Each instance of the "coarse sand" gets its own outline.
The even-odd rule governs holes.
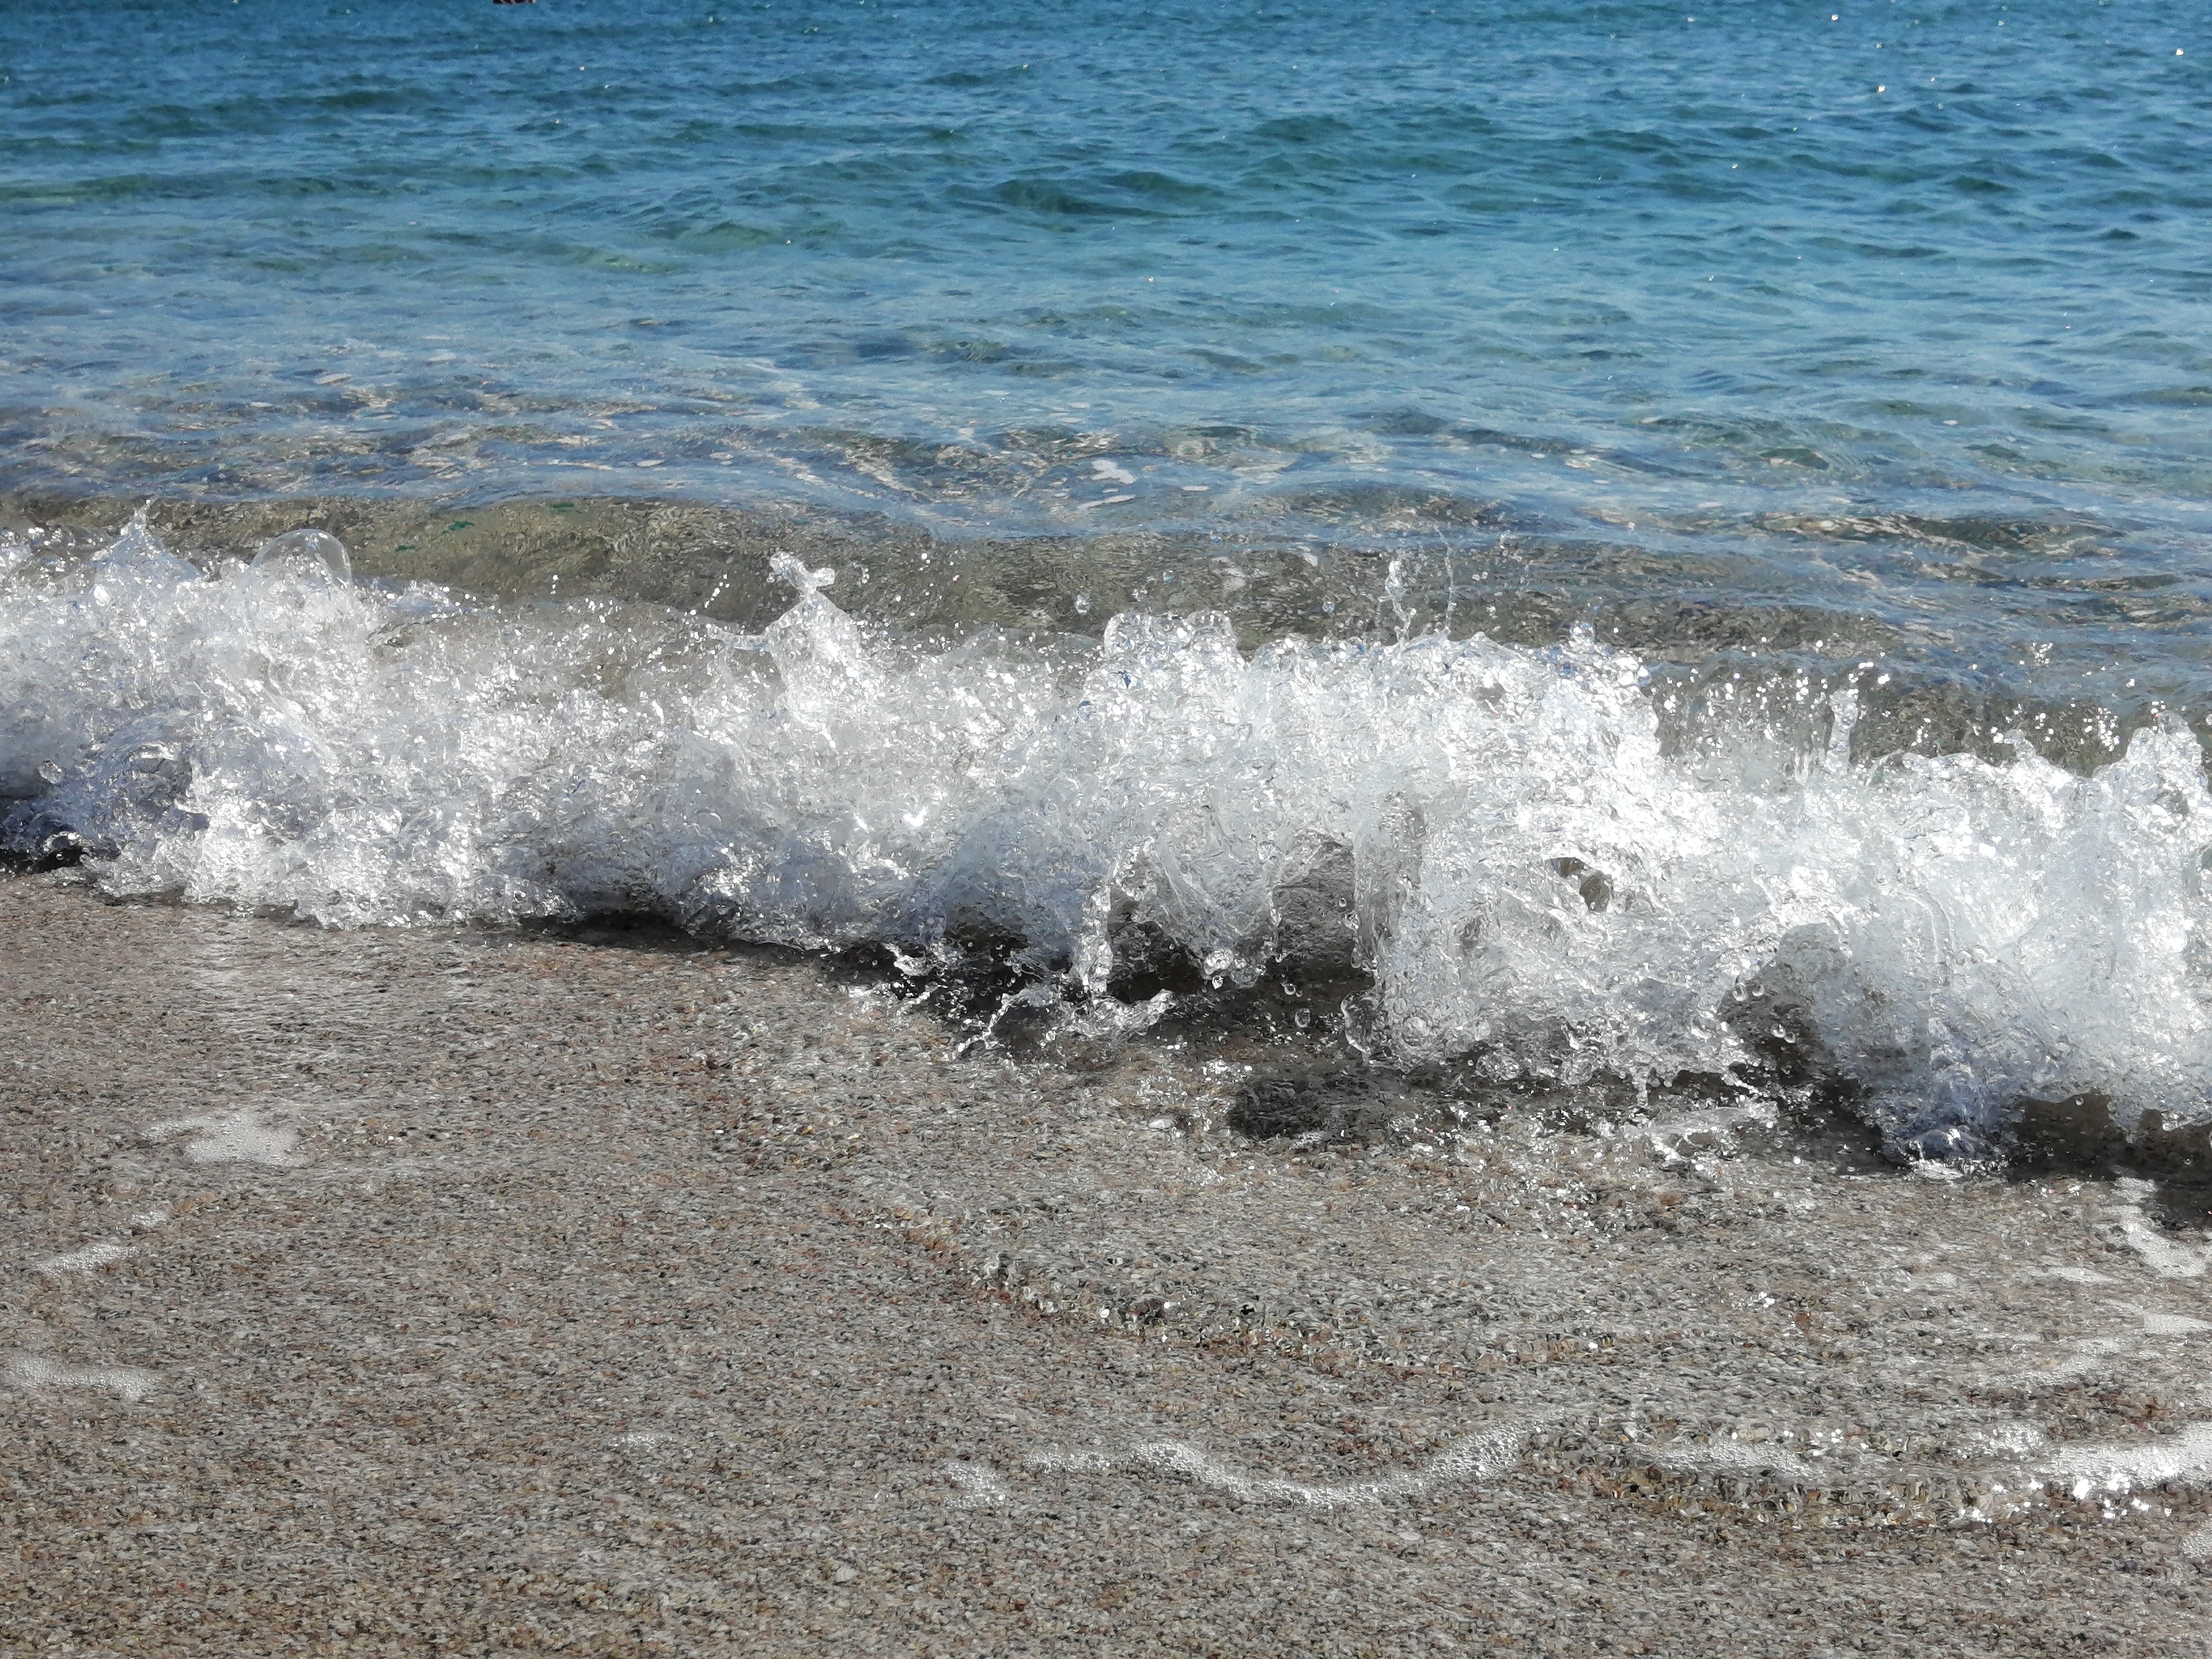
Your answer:
[[[1936,1181],[1879,1166],[1847,1128],[1691,1115],[1571,1130],[1504,1121],[1453,1139],[1408,1122],[1356,1141],[1252,1143],[1224,1127],[1224,1102],[1271,1057],[1149,1036],[1017,1063],[859,971],[783,953],[716,949],[652,929],[332,933],[215,910],[107,902],[68,872],[0,878],[0,1653],[180,1654],[2193,1654],[2206,1651],[2208,1247],[2160,1188],[2101,1176]]]

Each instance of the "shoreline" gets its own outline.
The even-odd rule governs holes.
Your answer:
[[[164,545],[198,563],[250,556],[262,539],[300,527],[325,530],[347,545],[356,578],[428,582],[482,599],[505,602],[598,601],[659,605],[757,632],[791,607],[794,591],[769,570],[776,553],[839,572],[831,597],[856,620],[923,641],[960,640],[984,632],[1097,639],[1115,613],[1227,608],[1247,651],[1277,638],[1378,638],[1409,623],[1465,635],[1477,618],[1453,611],[1450,586],[1506,555],[1415,550],[1413,591],[1392,592],[1394,549],[1379,543],[1321,545],[1243,526],[1239,535],[1113,528],[947,537],[885,517],[845,516],[793,502],[725,507],[684,498],[546,494],[489,503],[336,495],[225,501],[0,490],[0,535],[35,527],[60,532],[70,556],[104,546],[143,505]],[[1572,541],[1559,544],[1557,579],[1493,599],[1480,623],[1499,641],[1540,647],[1565,640],[1578,612],[1572,589],[1586,575],[1587,550]],[[1525,538],[1508,563],[1541,563],[1547,543]]]
[[[1646,553],[1576,528],[1484,520],[1480,546],[1397,534],[1330,542],[1227,523],[1220,534],[1110,528],[950,537],[886,518],[846,516],[793,502],[726,507],[681,498],[543,495],[472,506],[437,499],[317,495],[240,501],[152,497],[149,521],[166,545],[204,568],[294,528],[320,528],[347,545],[356,577],[396,583],[422,581],[495,604],[580,602],[657,605],[756,633],[791,608],[795,591],[770,569],[776,553],[837,571],[828,597],[863,625],[927,650],[994,635],[1040,645],[1099,640],[1114,615],[1226,614],[1246,654],[1283,639],[1355,645],[1437,635],[1540,650],[1562,646],[1582,624],[1674,688],[1678,745],[1696,750],[1695,719],[1775,727],[1801,743],[1804,686],[1852,687],[1860,699],[1855,760],[1899,751],[2011,759],[2010,731],[2029,731],[2044,757],[2081,774],[2120,757],[2134,733],[2162,719],[2166,702],[2149,693],[2105,702],[2063,684],[1960,683],[1948,632],[1879,616],[1842,592],[1809,599],[1765,578],[1741,587],[1696,559],[1668,571],[1657,593],[1643,591],[1659,569]],[[57,533],[64,556],[80,557],[106,544],[147,498],[0,489],[0,536],[36,526]],[[1941,526],[1851,519],[1844,530],[1936,552],[1953,545]],[[2212,745],[2212,706],[2184,696],[2179,708],[2201,744]],[[1746,534],[1803,539],[1812,521],[1788,515],[1773,525],[1746,525]]]
[[[0,926],[34,969],[0,1008],[8,1161],[6,1581],[0,1615],[9,1644],[105,1652],[1399,1653],[1415,1650],[1697,1653],[1721,1630],[1766,1652],[2063,1651],[2086,1639],[2148,1651],[2212,1632],[2194,1540],[2212,1536],[2195,1337],[2212,1246],[2123,1182],[1928,1181],[1854,1164],[1843,1140],[1751,1122],[1666,1125],[1613,1139],[1505,1124],[1486,1146],[1257,1146],[1220,1128],[1223,1079],[1170,1051],[1131,1043],[1083,1073],[963,1057],[938,1022],[821,962],[645,936],[321,931],[219,911],[106,902],[60,876],[0,878]]]

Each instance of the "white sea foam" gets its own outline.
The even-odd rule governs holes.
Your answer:
[[[2072,1338],[2064,1346],[2068,1352],[2051,1359],[2050,1363],[2026,1369],[1998,1368],[1976,1379],[1979,1387],[2024,1386],[2046,1389],[2118,1369],[2134,1347],[2128,1339],[2115,1337]]]
[[[276,1167],[293,1167],[301,1161],[295,1151],[299,1136],[295,1130],[267,1122],[249,1109],[226,1113],[170,1120],[148,1127],[146,1138],[158,1141],[185,1135],[183,1150],[187,1161],[194,1163],[243,1163]]]
[[[2141,1486],[2174,1480],[2199,1481],[2212,1474],[2212,1423],[2186,1425],[2179,1432],[2159,1441],[2133,1444],[2082,1443],[2054,1449],[2036,1466],[2035,1474],[2068,1489],[2078,1499],[2099,1493],[2122,1494]]]
[[[136,1404],[160,1386],[160,1379],[155,1373],[134,1367],[99,1365],[73,1366],[58,1363],[41,1356],[20,1354],[13,1357],[3,1372],[0,1370],[0,1380],[20,1389],[51,1388],[70,1389],[93,1389],[111,1393],[127,1403]]]
[[[2191,1336],[2212,1330],[2212,1323],[2186,1316],[2153,1311],[2143,1316],[2145,1334],[2167,1336]]]
[[[2125,1177],[2115,1184],[2120,1202],[2106,1211],[2110,1218],[2100,1229],[2111,1242],[2135,1251],[2154,1273],[2164,1278],[2191,1279],[2203,1277],[2212,1257],[2212,1247],[2179,1243],[2167,1237],[2146,1213],[2142,1206],[2154,1189],[2153,1182]]]
[[[127,1257],[132,1253],[131,1248],[111,1241],[102,1241],[91,1243],[46,1258],[34,1264],[36,1271],[51,1275],[63,1273],[93,1271]]]
[[[946,1465],[946,1475],[960,1488],[959,1494],[948,1501],[952,1507],[968,1509],[995,1507],[1009,1501],[1011,1494],[998,1473],[988,1465],[962,1460]]]
[[[1811,1038],[1818,1063],[1860,1080],[1886,1127],[1992,1126],[2021,1098],[2092,1091],[2194,1120],[2212,1096],[2203,870],[2212,812],[2197,742],[2178,722],[2139,732],[2122,757],[2086,779],[2021,750],[2006,765],[1961,755],[1848,764],[1850,698],[1838,697],[1829,752],[1778,782],[1762,767],[1668,755],[1639,662],[1583,638],[1552,651],[1425,637],[1387,646],[1280,642],[1247,655],[1220,617],[1117,617],[1100,645],[1021,649],[986,637],[929,653],[872,640],[790,561],[798,602],[758,636],[642,606],[480,607],[420,586],[392,592],[343,580],[326,548],[201,574],[136,525],[99,559],[58,578],[25,565],[0,580],[0,786],[20,797],[3,832],[20,845],[74,834],[105,888],[281,908],[333,925],[540,916],[641,905],[702,928],[814,946],[875,939],[921,956],[969,931],[1022,939],[1031,965],[1082,992],[1103,989],[1133,920],[1178,940],[1211,975],[1249,981],[1274,954],[1361,965],[1377,982],[1381,1043],[1408,1060],[1484,1049],[1489,1066],[1575,1080],[1603,1069],[1650,1079],[1728,1067],[1775,1024]]]
[[[1743,1476],[1769,1474],[1790,1480],[1812,1480],[1815,1473],[1809,1464],[1788,1448],[1771,1443],[1747,1443],[1733,1441],[1717,1441],[1708,1444],[1671,1447],[1656,1455],[1656,1460],[1662,1467],[1690,1472]]]
[[[1138,1443],[1120,1454],[1100,1451],[1036,1454],[1027,1461],[1036,1469],[1099,1474],[1127,1464],[1183,1475],[1198,1485],[1226,1492],[1241,1502],[1289,1502],[1321,1509],[1380,1504],[1392,1498],[1418,1496],[1439,1486],[1492,1478],[1514,1466],[1528,1431],[1522,1425],[1510,1424],[1462,1437],[1420,1467],[1347,1483],[1318,1484],[1247,1473],[1219,1461],[1200,1448],[1182,1441],[1164,1440]]]

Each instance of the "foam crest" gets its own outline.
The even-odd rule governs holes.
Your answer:
[[[1161,941],[1215,981],[1371,981],[1373,1042],[1399,1061],[1468,1060],[1492,1080],[1571,1084],[1603,1073],[1648,1082],[1756,1063],[1850,1077],[1892,1133],[1978,1144],[2024,1098],[2103,1092],[2121,1109],[2200,1117],[2212,1079],[2203,872],[2212,817],[2197,744],[2178,722],[2140,732],[2121,759],[2083,778],[2019,745],[2011,763],[1905,755],[1850,765],[1850,696],[1836,698],[1827,746],[1778,778],[1763,758],[1668,753],[1640,662],[1583,636],[1550,651],[1427,636],[1389,645],[1280,641],[1247,655],[1223,618],[1119,616],[1098,645],[1019,646],[985,635],[938,651],[873,638],[827,597],[831,574],[779,561],[797,602],[759,635],[641,605],[486,607],[425,586],[381,589],[343,579],[343,551],[313,543],[205,574],[162,550],[141,518],[104,554],[59,575],[21,566],[0,583],[0,837],[20,854],[82,854],[107,890],[271,908],[336,926],[558,916],[644,907],[704,931],[813,947],[888,944],[915,965],[986,945],[1094,1000]]]

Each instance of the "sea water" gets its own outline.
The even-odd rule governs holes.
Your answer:
[[[880,952],[916,978],[987,953],[1030,998],[1139,1024],[1188,989],[1279,988],[1376,1062],[1465,1068],[1496,1086],[1826,1078],[1905,1149],[1990,1148],[2028,1099],[2102,1098],[2122,1121],[2203,1117],[2212,1069],[2207,922],[2208,284],[2197,246],[2212,143],[2201,18],[2171,4],[2020,5],[1094,8],[967,4],[240,4],[112,6],[69,30],[20,9],[0,19],[2,486],[54,517],[73,499],[155,498],[93,545],[23,532],[0,546],[0,834],[17,857],[80,857],[101,884],[357,924],[656,910],[707,934]],[[843,526],[854,557],[725,574],[781,588],[781,617],[391,579],[313,538],[179,556],[158,531],[163,505],[313,496],[505,506],[641,495]],[[1024,569],[1022,626],[919,627],[988,549]],[[866,555],[928,534],[890,605]]]

